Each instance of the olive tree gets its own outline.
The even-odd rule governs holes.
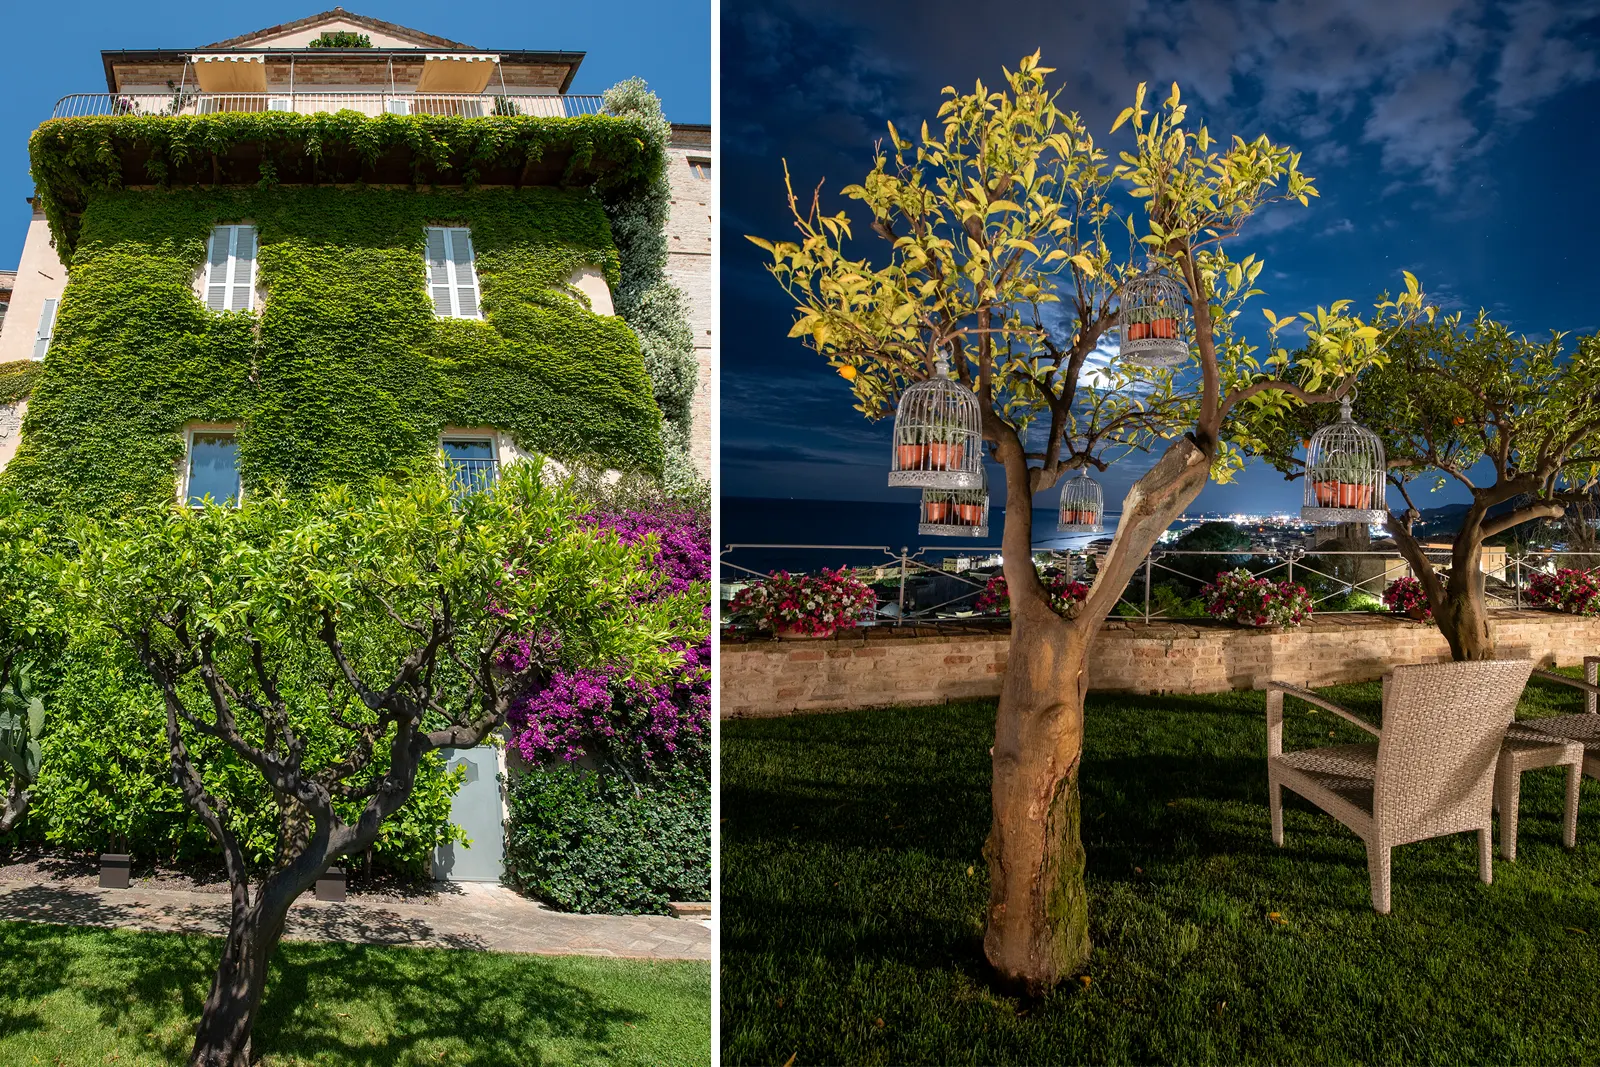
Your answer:
[[[100,625],[132,649],[164,701],[172,772],[183,796],[220,848],[231,887],[231,923],[216,975],[202,1009],[191,1064],[245,1067],[270,960],[291,906],[335,859],[363,851],[412,793],[420,759],[431,750],[478,745],[502,722],[509,704],[567,663],[626,663],[646,678],[674,664],[668,642],[698,620],[700,604],[644,602],[649,544],[631,547],[577,522],[581,508],[564,489],[544,486],[535,466],[509,468],[493,490],[460,498],[446,475],[362,492],[333,487],[312,498],[260,495],[238,508],[166,509],[80,526],[66,583],[86,625]],[[189,748],[200,735],[220,743],[269,784],[285,824],[275,868],[252,872],[219,792]],[[508,656],[515,638],[537,632],[557,658]],[[336,801],[362,801],[356,818],[341,818]],[[308,737],[341,740],[310,746]]]
[[[1223,436],[1231,412],[1241,406],[1266,417],[1299,404],[1334,401],[1361,369],[1380,358],[1383,334],[1422,305],[1414,278],[1398,300],[1380,300],[1370,323],[1339,301],[1299,317],[1267,315],[1268,348],[1253,346],[1235,326],[1264,264],[1254,255],[1233,259],[1227,251],[1251,216],[1272,202],[1307,204],[1316,191],[1294,152],[1267,139],[1218,141],[1205,126],[1188,124],[1177,86],[1158,108],[1148,111],[1142,84],[1111,130],[1129,126],[1132,139],[1113,166],[1079,116],[1062,110],[1035,53],[1006,75],[1006,90],[946,91],[937,122],[909,138],[891,126],[866,178],[842,191],[865,208],[883,250],[875,260],[855,253],[854,227],[846,212],[824,213],[818,191],[805,206],[789,191],[798,241],[751,239],[771,253],[770,270],[796,302],[792,335],[824,357],[852,385],[857,409],[873,420],[892,413],[904,388],[935,373],[937,355],[948,352],[957,377],[981,402],[983,439],[1005,472],[1003,554],[1013,620],[993,746],[992,825],[986,848],[991,888],[984,952],[1002,979],[1037,992],[1086,964],[1089,946],[1078,780],[1093,640],[1126,585],[1160,535],[1213,477],[1230,478],[1254,441]],[[1106,468],[1110,451],[1131,447],[1161,451],[1123,500],[1120,525],[1086,600],[1071,619],[1053,611],[1030,554],[1032,498],[1074,468]],[[1145,369],[1114,356],[1107,367],[1090,360],[1118,324],[1118,287],[1147,264],[1176,277],[1193,312],[1192,363],[1180,371]],[[1277,344],[1277,332],[1292,322],[1303,327],[1311,344],[1296,356]],[[1116,213],[1118,187],[1143,209],[1128,218]],[[1122,229],[1143,257],[1115,255]]]
[[[1458,314],[1402,330],[1388,347],[1388,363],[1364,376],[1353,410],[1357,419],[1380,437],[1385,449],[1389,482],[1400,498],[1390,510],[1385,526],[1422,585],[1436,621],[1456,660],[1493,659],[1496,651],[1480,554],[1485,540],[1536,520],[1563,518],[1568,505],[1587,509],[1600,476],[1600,337],[1582,337],[1569,349],[1560,333],[1540,342],[1516,334],[1481,312],[1469,323]],[[1470,502],[1452,539],[1448,563],[1429,558],[1413,529],[1421,514],[1416,497],[1418,488],[1441,489],[1450,483],[1467,492]],[[1263,431],[1264,453],[1289,476],[1303,475],[1294,440],[1316,427],[1315,415],[1304,411]]]

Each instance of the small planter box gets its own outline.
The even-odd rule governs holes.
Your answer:
[[[330,867],[318,878],[315,888],[315,898],[320,901],[341,902],[346,901],[346,871],[342,868]]]
[[[103,888],[126,889],[130,887],[131,859],[130,854],[113,854],[107,853],[100,856],[99,886]]]
[[[671,902],[668,906],[675,917],[689,919],[710,919],[712,908],[711,902]]]

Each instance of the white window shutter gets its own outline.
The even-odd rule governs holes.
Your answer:
[[[428,282],[436,315],[452,318],[454,311],[449,272],[449,261],[446,229],[429,226],[426,231],[426,252],[428,272]]]
[[[53,332],[53,328],[59,301],[55,298],[47,298],[43,303],[36,342],[33,352],[33,360],[43,360],[47,352]]]
[[[462,318],[480,318],[478,291],[473,250],[468,228],[456,228],[449,231],[452,245],[452,263],[457,299],[457,314]]]
[[[252,310],[255,283],[256,251],[256,234],[254,226],[234,226],[235,244],[231,275],[232,295],[228,310]]]
[[[232,227],[213,227],[207,263],[206,302],[208,308],[213,311],[227,311],[228,297],[228,275],[231,257]]]

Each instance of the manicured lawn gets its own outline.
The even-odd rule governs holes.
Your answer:
[[[280,946],[253,1045],[263,1067],[431,1065],[688,1064],[710,1063],[710,978],[707,964],[507,955],[477,952],[300,943]],[[0,1065],[161,1065],[183,1062],[216,962],[219,942],[212,938],[0,922]]]
[[[1371,911],[1363,845],[1337,822],[1286,792],[1286,848],[1276,849],[1269,838],[1262,693],[1208,696],[1096,695],[1089,701],[1083,794],[1095,950],[1088,976],[1033,1004],[998,995],[987,983],[980,941],[988,888],[982,848],[988,828],[992,701],[722,724],[722,1042],[724,1063],[1066,1063],[1600,1062],[1600,783],[1585,779],[1577,851],[1560,847],[1561,771],[1534,771],[1524,775],[1518,862],[1497,861],[1493,886],[1477,882],[1475,834],[1404,846],[1394,852],[1394,914],[1382,918]],[[1354,728],[1290,702],[1285,746],[1366,739]],[[1582,711],[1578,693],[1534,682],[1520,715]],[[1373,683],[1325,691],[1375,721],[1382,694]]]

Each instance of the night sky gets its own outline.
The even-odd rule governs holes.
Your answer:
[[[861,217],[860,205],[835,194],[867,173],[887,119],[907,131],[935,118],[942,86],[1004,85],[1001,70],[1037,48],[1065,92],[1060,105],[1083,114],[1098,143],[1114,153],[1132,145],[1130,132],[1106,133],[1142,80],[1158,102],[1174,80],[1181,84],[1191,126],[1206,122],[1214,136],[1265,134],[1304,152],[1302,166],[1322,193],[1308,208],[1280,205],[1256,217],[1229,249],[1236,260],[1253,251],[1267,262],[1244,320],[1258,322],[1263,305],[1281,316],[1347,297],[1362,309],[1410,269],[1441,308],[1471,312],[1481,307],[1529,335],[1598,330],[1600,212],[1595,209],[1596,114],[1600,114],[1600,2],[1434,0],[1083,2],[1028,5],[1026,18],[984,16],[985,7],[951,0],[761,2],[722,0],[722,489],[723,495],[915,501],[915,491],[886,489],[890,423],[869,424],[853,408],[848,386],[813,352],[786,338],[792,309],[745,233],[778,240],[792,234],[783,198],[782,160],[787,159],[799,191],[826,179],[823,209]],[[1301,485],[1254,465],[1233,486],[1207,486],[1194,511],[1297,511]],[[1136,453],[1103,476],[1110,511],[1151,460]],[[1460,499],[1447,491],[1417,500],[1423,508]],[[1052,489],[1035,506],[1053,505]]]

